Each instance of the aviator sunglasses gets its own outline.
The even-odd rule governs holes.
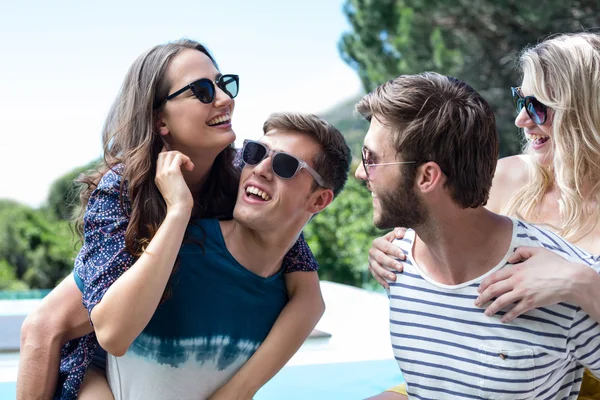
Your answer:
[[[174,98],[188,90],[191,90],[192,92],[199,101],[205,104],[209,104],[213,102],[216,92],[215,84],[231,98],[233,99],[237,96],[239,89],[239,76],[234,74],[225,74],[227,75],[222,75],[214,82],[206,78],[199,79],[189,84],[175,92],[167,96],[163,103]]]
[[[242,152],[242,161],[249,165],[256,165],[266,158],[272,156],[271,164],[271,168],[274,174],[283,179],[291,179],[302,169],[306,169],[321,187],[327,187],[322,177],[312,168],[305,162],[288,153],[271,150],[263,144],[257,141],[245,140]]]
[[[540,125],[544,124],[547,119],[547,106],[538,101],[534,96],[522,96],[521,89],[520,87],[511,87],[512,97],[517,113],[520,113],[523,108],[525,108],[528,115],[535,124]]]
[[[371,159],[371,155],[369,150],[363,145],[361,154],[362,158],[362,162],[363,166],[367,178],[367,182],[371,180],[370,175],[370,171],[371,167],[391,165],[408,164],[416,164],[418,161],[401,161],[381,163],[374,163]]]

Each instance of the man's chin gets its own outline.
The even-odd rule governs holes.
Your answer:
[[[381,229],[388,229],[393,228],[396,226],[391,224],[386,220],[382,218],[378,215],[374,215],[373,222],[373,224],[376,228]]]

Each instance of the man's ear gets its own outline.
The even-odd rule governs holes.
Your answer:
[[[421,165],[417,170],[417,176],[416,174],[415,184],[421,193],[427,193],[432,191],[436,188],[443,184],[445,176],[438,164],[434,162],[430,161]]]
[[[331,189],[318,188],[315,192],[310,195],[308,211],[313,214],[319,213],[333,201],[334,195]]]

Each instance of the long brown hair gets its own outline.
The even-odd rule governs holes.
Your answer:
[[[203,45],[191,40],[184,39],[153,47],[138,57],[129,69],[118,94],[107,116],[102,133],[104,159],[99,168],[79,177],[78,181],[84,184],[80,193],[81,208],[76,223],[79,234],[83,237],[83,218],[85,209],[91,194],[106,171],[113,170],[122,175],[120,195],[121,209],[130,217],[125,236],[126,249],[135,257],[140,256],[148,242],[152,239],[166,215],[166,204],[154,181],[158,154],[164,145],[160,136],[154,129],[154,119],[169,91],[171,85],[166,76],[166,72],[169,62],[184,49],[195,49],[207,55],[218,69],[214,59]],[[240,172],[232,165],[236,150],[230,145],[217,156],[206,181],[200,191],[195,197],[196,206],[193,217],[231,217],[236,198]],[[126,198],[131,203],[130,211],[125,205]]]

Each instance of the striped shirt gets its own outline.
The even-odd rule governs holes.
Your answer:
[[[504,259],[486,274],[471,281],[453,286],[437,283],[423,273],[413,258],[412,251],[415,235],[413,230],[407,231],[405,238],[394,241],[407,255],[403,272],[397,274],[396,282],[389,282],[390,314],[390,334],[395,357],[406,380],[409,398],[422,399],[577,399],[585,365],[596,376],[600,375],[600,326],[578,307],[572,304],[561,303],[532,310],[505,324],[498,321],[503,312],[491,317],[484,316],[484,308],[474,307],[478,286],[486,276],[506,266],[508,257],[520,246],[544,247],[571,261],[586,264],[598,270],[598,260],[592,255],[570,244],[552,232],[514,219],[511,245]]]

